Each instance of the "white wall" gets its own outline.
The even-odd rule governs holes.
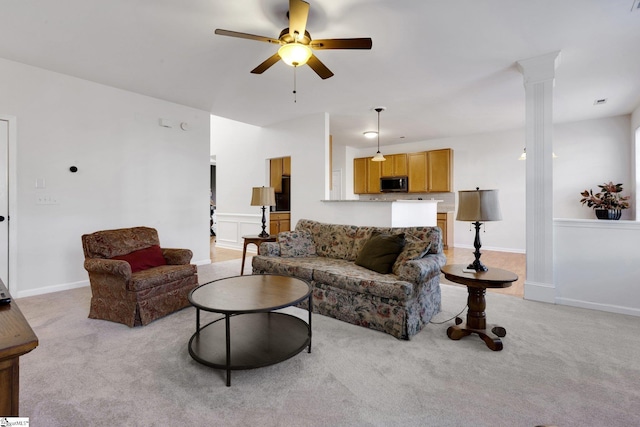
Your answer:
[[[13,62],[0,59],[0,113],[17,117],[17,207],[11,221],[17,221],[17,270],[11,272],[12,293],[18,297],[88,285],[88,276],[83,267],[82,234],[104,229],[144,225],[157,228],[162,246],[190,248],[194,253],[193,262],[209,263],[208,209],[209,188],[209,113]],[[44,194],[58,201],[53,205],[36,204],[36,200]],[[175,125],[171,128],[159,127],[159,118],[168,119]],[[178,125],[182,122],[189,122],[190,130],[182,131]],[[46,188],[36,188],[36,180],[43,180]],[[80,169],[76,174],[68,170],[73,164]]]
[[[556,303],[631,315],[640,316],[640,289],[637,285],[640,274],[637,251],[638,239],[640,235],[640,222],[632,221],[564,220],[554,220],[554,268],[555,298]]]
[[[580,193],[586,189],[591,189],[595,192],[601,190],[596,186],[606,182],[623,183],[624,195],[632,195],[635,187],[632,172],[635,161],[632,155],[633,149],[630,115],[584,121],[554,126],[554,151],[558,156],[554,161],[554,218],[595,219],[593,209],[583,206],[578,202],[581,198]],[[635,218],[635,208],[624,210],[622,220]]]

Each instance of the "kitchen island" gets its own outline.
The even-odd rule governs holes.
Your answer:
[[[375,200],[322,200],[328,204],[335,204],[337,209],[332,209],[334,216],[332,222],[344,224],[386,227],[433,226],[437,226],[438,203],[443,200]]]

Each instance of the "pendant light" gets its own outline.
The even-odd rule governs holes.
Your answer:
[[[373,158],[370,160],[378,162],[381,161],[386,161],[386,160],[380,151],[380,112],[385,110],[385,108],[383,107],[378,107],[374,109],[376,111],[378,115],[378,119],[377,140],[377,144],[378,148],[377,152]]]

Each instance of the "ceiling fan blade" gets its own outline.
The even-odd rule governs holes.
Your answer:
[[[322,79],[326,79],[331,77],[334,75],[316,56],[312,54],[307,63]]]
[[[348,38],[346,39],[320,39],[314,40],[310,43],[310,47],[317,50],[324,49],[371,49],[372,45],[372,38]]]
[[[261,74],[281,59],[278,53],[276,53],[263,62],[254,69],[250,73],[257,74]]]
[[[304,37],[309,10],[309,3],[302,0],[289,0],[289,34],[296,40],[295,33],[298,33],[298,39]]]
[[[280,44],[280,40],[267,37],[232,31],[220,29],[216,29],[214,34],[240,38],[254,40],[271,43],[276,44]]]

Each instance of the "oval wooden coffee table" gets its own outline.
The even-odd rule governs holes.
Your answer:
[[[247,275],[221,279],[204,284],[193,290],[189,295],[189,300],[196,309],[196,331],[191,338],[188,346],[191,357],[200,363],[214,368],[226,370],[226,385],[230,386],[231,370],[244,370],[272,365],[290,358],[299,353],[306,347],[311,353],[311,315],[313,310],[311,286],[305,281],[291,277],[275,275]],[[308,322],[289,314],[273,311],[300,303],[308,298]],[[200,310],[222,314],[225,316],[200,327]]]
[[[492,351],[500,351],[504,348],[500,337],[506,336],[506,329],[496,325],[487,325],[485,312],[486,304],[485,294],[487,288],[505,288],[511,286],[512,282],[518,280],[518,276],[514,273],[493,267],[489,267],[488,271],[477,271],[467,272],[465,266],[460,264],[445,265],[441,270],[447,280],[457,283],[466,285],[468,290],[468,309],[466,323],[463,323],[462,319],[456,317],[456,326],[452,326],[447,329],[447,336],[453,340],[458,340],[473,333],[478,335]],[[488,327],[495,336],[490,336],[487,332]]]

